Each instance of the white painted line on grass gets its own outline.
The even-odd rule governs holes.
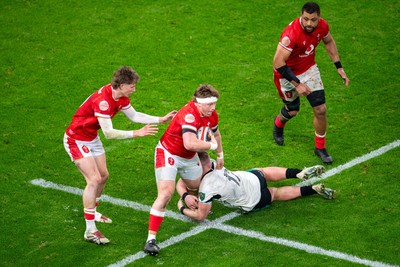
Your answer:
[[[214,228],[218,225],[220,225],[224,222],[233,219],[241,214],[234,212],[232,212],[219,218],[213,221],[208,221],[200,222],[199,225],[186,232],[180,234],[172,237],[158,244],[161,250],[162,249],[175,244],[187,238],[191,237],[200,233],[208,229]],[[127,265],[139,259],[143,258],[148,255],[141,251],[137,253],[129,256],[115,263],[107,266],[110,267],[122,267]]]
[[[296,185],[298,186],[302,186],[314,184],[314,183],[339,173],[354,166],[381,155],[389,151],[390,150],[400,146],[400,140],[396,140],[396,141],[382,147],[362,156],[356,158],[342,165],[336,167],[330,170],[329,170],[318,178],[312,178],[306,181],[301,182]]]
[[[309,253],[329,256],[333,258],[344,260],[373,267],[395,267],[395,265],[390,265],[385,263],[359,258],[359,257],[336,251],[324,249],[322,248],[306,244],[281,238],[269,236],[266,236],[262,233],[250,230],[246,230],[239,228],[222,224],[214,226],[214,228],[230,233],[260,240],[297,249],[299,250],[303,250]]]
[[[126,207],[132,208],[132,209],[141,211],[150,212],[151,206],[145,205],[135,202],[117,198],[106,195],[101,195],[101,201],[110,203],[121,206]],[[84,190],[64,185],[60,185],[43,179],[36,179],[31,181],[32,184],[46,188],[50,188],[58,190],[77,195],[82,195],[83,191]],[[166,217],[170,217],[177,220],[188,222],[192,222],[192,220],[183,215],[167,210],[165,214]]]
[[[177,243],[185,239],[211,228],[217,229],[234,234],[245,236],[294,248],[306,251],[310,253],[324,255],[365,265],[375,267],[396,267],[396,265],[391,265],[380,262],[368,260],[340,252],[325,249],[298,242],[275,237],[270,237],[258,232],[243,229],[223,224],[223,223],[240,215],[239,213],[232,212],[215,220],[204,222],[188,231],[172,237],[164,241],[159,244],[160,248],[164,248]],[[318,179],[314,178],[296,185],[300,186],[311,184],[317,181],[322,180],[339,173],[344,170],[383,154],[392,149],[400,146],[400,139],[365,155],[352,160],[345,164],[339,166],[328,171]],[[35,179],[30,183],[47,188],[51,188],[78,195],[82,195],[83,190],[65,185],[60,185],[41,179]],[[131,208],[137,210],[145,211],[149,212],[150,206],[145,205],[135,202],[103,195],[101,200],[118,205]],[[117,267],[122,267],[146,256],[144,252],[140,251],[121,260],[108,266]],[[165,216],[184,221],[192,221],[182,215],[171,211],[167,211]]]

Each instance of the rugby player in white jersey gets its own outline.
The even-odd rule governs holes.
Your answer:
[[[203,167],[203,176],[197,197],[189,194],[184,183],[180,179],[177,184],[177,192],[182,196],[177,205],[181,213],[193,219],[201,221],[206,219],[211,210],[213,199],[226,206],[236,208],[245,213],[269,207],[273,201],[278,200],[284,201],[311,195],[318,194],[327,199],[333,199],[335,196],[335,191],[320,184],[309,186],[285,186],[277,188],[267,186],[267,182],[278,181],[290,178],[296,178],[306,180],[312,177],[318,176],[324,172],[325,168],[320,165],[302,169],[275,167],[256,168],[246,171],[230,171],[224,167],[219,170],[214,167],[215,163],[210,158],[207,152],[198,153]]]

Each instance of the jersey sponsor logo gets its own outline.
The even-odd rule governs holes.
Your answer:
[[[195,118],[193,114],[187,114],[184,119],[187,123],[193,123],[195,120]]]
[[[288,47],[290,45],[290,41],[291,42],[289,37],[288,36],[284,36],[286,37],[283,37],[281,42],[283,46],[284,45],[286,47]]]
[[[99,107],[101,111],[105,111],[108,110],[109,106],[108,102],[105,100],[104,100],[99,103]]]

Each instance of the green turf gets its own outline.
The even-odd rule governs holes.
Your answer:
[[[148,213],[105,203],[98,209],[114,220],[114,224],[98,226],[112,242],[109,246],[97,246],[83,241],[84,224],[81,197],[32,185],[30,181],[38,178],[73,187],[84,188],[84,180],[65,153],[62,142],[63,134],[77,108],[92,92],[110,81],[113,71],[122,65],[130,65],[140,74],[141,79],[131,100],[136,110],[160,116],[185,104],[200,83],[210,83],[220,91],[221,99],[217,105],[227,167],[234,170],[273,165],[300,168],[321,163],[313,154],[312,110],[302,98],[301,113],[286,126],[286,146],[276,147],[272,138],[272,119],[282,106],[272,80],[272,60],[281,31],[289,22],[300,14],[301,1],[151,1],[20,1],[2,1],[0,5],[1,82],[2,88],[0,130],[0,200],[1,204],[0,251],[0,266],[106,266],[140,251],[147,236]],[[329,123],[327,145],[335,161],[329,170],[399,139],[400,128],[397,91],[400,50],[397,42],[400,32],[399,1],[341,1],[325,0],[320,2],[323,17],[329,22],[346,72],[351,80],[349,88],[343,86],[334,66],[322,46],[317,49],[317,60],[326,90]],[[276,203],[269,209],[233,219],[225,224],[370,260],[400,266],[400,223],[398,186],[400,149],[396,148],[383,155],[355,166],[327,179],[324,184],[339,191],[336,201],[326,201],[316,196],[293,201]],[[146,257],[134,262],[132,266],[162,265],[167,266],[360,266],[354,263],[212,229],[163,249],[158,258]],[[156,195],[153,167],[153,150],[166,125],[161,125],[158,136],[125,141],[102,140],[106,148],[110,178],[104,193],[110,196],[151,205]],[[166,218],[157,237],[161,243],[198,225]],[[139,129],[141,125],[133,125],[121,114],[114,118],[114,126],[121,129]],[[210,219],[216,219],[232,211],[216,204]],[[175,203],[178,198],[174,196],[169,209],[177,212]],[[281,185],[294,184],[285,180]]]

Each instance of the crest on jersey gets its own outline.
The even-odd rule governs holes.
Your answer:
[[[169,157],[168,160],[169,165],[173,166],[174,164],[174,159],[171,157]]]
[[[108,110],[109,106],[108,102],[105,100],[104,100],[99,103],[99,107],[101,111],[105,111]]]
[[[199,196],[201,201],[204,201],[205,197],[205,194],[203,192],[199,192]]]
[[[195,118],[193,114],[187,114],[184,119],[187,123],[193,123],[195,120]]]
[[[290,45],[290,41],[291,42],[289,37],[288,36],[284,36],[286,37],[283,37],[281,41],[282,45],[285,45],[283,46],[288,47]]]

